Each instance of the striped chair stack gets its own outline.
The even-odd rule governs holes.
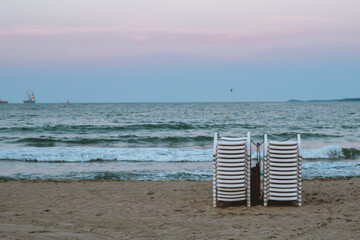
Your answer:
[[[301,141],[300,134],[297,134],[297,141],[290,141],[282,142],[268,141],[266,133],[264,136],[264,206],[267,206],[269,200],[282,201],[297,201],[297,205],[301,207],[302,201],[302,168],[301,145]]]
[[[249,208],[251,204],[250,199],[250,182],[251,160],[250,137],[250,133],[248,133],[246,138],[237,138],[219,137],[219,133],[215,131],[214,141],[213,164],[213,206],[216,207],[219,201],[225,202],[246,201]]]

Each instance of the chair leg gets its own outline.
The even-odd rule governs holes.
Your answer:
[[[217,207],[217,203],[216,188],[216,184],[214,181],[213,186],[213,207]]]
[[[298,196],[298,200],[297,205],[300,207],[302,204],[302,157],[300,156],[298,160],[298,194],[297,192]]]
[[[216,158],[214,158],[213,165],[213,207],[217,207],[217,165]]]
[[[247,179],[247,207],[251,207],[251,156],[247,156],[247,177],[246,175]]]
[[[264,200],[264,206],[267,207],[268,203],[268,196],[269,192],[268,194],[267,184],[267,180],[264,180],[264,198],[263,196]]]
[[[268,165],[267,160],[268,159],[264,158],[264,184],[263,182],[264,186],[263,188],[264,190],[264,206],[267,207],[268,203],[268,173],[269,175],[268,170]]]
[[[268,205],[268,194],[267,187],[264,187],[264,206],[267,207]],[[266,185],[267,184],[264,180],[264,185]]]
[[[302,204],[302,194],[301,185],[298,189],[298,199],[297,204],[300,208]]]
[[[302,204],[302,184],[301,180],[299,180],[298,187],[298,193],[297,191],[298,197],[298,203],[297,201],[298,206],[301,206]]]

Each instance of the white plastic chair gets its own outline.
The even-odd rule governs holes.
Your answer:
[[[297,141],[288,141],[284,142],[268,141],[266,133],[264,136],[264,206],[267,206],[269,200],[282,201],[297,201],[298,206],[302,206],[302,167],[301,144],[300,134],[297,134]]]
[[[239,138],[219,137],[219,133],[215,132],[214,136],[213,159],[213,206],[216,207],[219,201],[226,202],[242,201],[246,200],[248,208],[251,206],[250,185],[251,157],[250,133],[249,131],[246,138]]]

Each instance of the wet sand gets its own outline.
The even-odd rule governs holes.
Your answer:
[[[242,205],[212,208],[212,182],[206,181],[79,181],[0,181],[0,239],[189,239],[360,239],[360,178],[351,178],[338,180],[312,180],[304,181],[303,206],[273,204],[266,208],[262,206],[248,208]]]

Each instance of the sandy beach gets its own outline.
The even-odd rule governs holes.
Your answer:
[[[260,206],[248,208],[242,205],[212,208],[211,182],[207,181],[55,181],[0,181],[0,239],[261,239],[360,239],[360,212],[359,208],[360,188],[360,177],[336,180],[304,180],[304,206],[299,208],[295,206],[274,204],[267,208]]]

